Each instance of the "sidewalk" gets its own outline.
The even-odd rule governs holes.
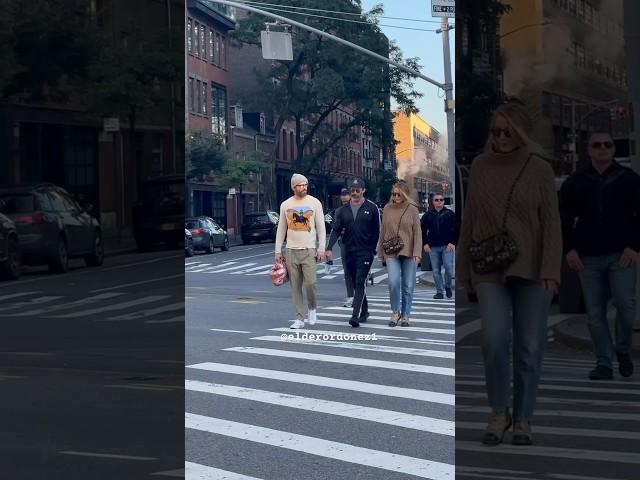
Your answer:
[[[129,230],[124,230],[120,232],[110,232],[103,237],[103,243],[105,252],[105,256],[112,256],[137,251],[137,245],[131,231]]]
[[[566,345],[582,348],[592,348],[592,343],[588,327],[588,323],[587,316],[583,314],[573,316],[556,325],[554,329],[557,339]],[[632,344],[634,353],[640,353],[640,332],[637,331],[633,333],[633,339]],[[610,328],[611,333],[615,332],[615,309],[610,309],[609,314]]]

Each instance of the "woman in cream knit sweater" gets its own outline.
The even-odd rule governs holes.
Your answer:
[[[395,327],[398,323],[405,328],[409,326],[412,303],[416,280],[417,264],[421,261],[422,244],[421,246],[422,236],[418,208],[411,202],[409,186],[403,181],[398,181],[392,188],[391,199],[383,209],[382,224],[377,250],[379,259],[386,263],[388,274],[388,281],[392,314],[388,326]],[[404,245],[400,251],[394,254],[385,254],[383,244],[387,240],[394,238],[398,234]]]
[[[552,168],[536,151],[540,148],[529,140],[532,123],[526,111],[516,103],[499,106],[492,117],[490,137],[485,152],[473,160],[457,253],[457,280],[478,296],[482,326],[481,331],[487,393],[492,412],[482,440],[486,445],[498,445],[513,422],[512,444],[529,446],[532,442],[530,421],[534,410],[546,337],[547,320],[551,299],[559,284],[561,261],[561,228]],[[474,270],[469,251],[471,244],[501,233],[507,200],[513,187],[505,230],[514,241],[519,252],[513,261],[503,269],[485,274],[481,268]],[[510,412],[510,345],[513,340],[513,417]]]

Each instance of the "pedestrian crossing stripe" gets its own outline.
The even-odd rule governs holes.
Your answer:
[[[603,438],[631,440],[640,440],[640,432],[634,431],[607,430],[601,429],[596,430],[592,429],[560,427],[551,427],[536,425],[535,430],[535,434],[546,435],[575,436],[578,437]],[[458,419],[456,423],[456,428],[471,430],[485,430],[487,423],[473,422],[465,422]]]
[[[574,397],[571,398],[536,396],[536,404],[545,404],[568,405],[582,407],[606,407],[637,408],[638,404],[638,401],[609,400],[602,400]],[[456,389],[456,397],[458,400],[465,399],[481,399],[486,401],[486,394],[483,392],[474,392]]]
[[[412,315],[410,319],[410,323],[423,323],[440,324],[450,325],[454,323],[453,321],[448,321],[425,319],[417,318]],[[339,318],[350,319],[352,315],[351,313],[333,313],[317,312],[317,317]],[[370,315],[367,320],[379,320],[383,321],[388,322],[391,314],[390,310],[387,316],[382,316]],[[369,312],[373,312],[376,310],[369,310]],[[361,326],[365,326],[363,323]],[[453,329],[450,330],[453,332]]]
[[[275,392],[257,389],[190,380],[185,380],[185,390],[224,396],[313,412],[345,417],[427,432],[442,435],[455,436],[455,427],[454,422],[435,418],[376,408],[333,401]]]
[[[54,318],[69,318],[88,317],[100,313],[125,309],[129,307],[149,303],[168,298],[168,295],[151,295],[153,296],[144,297],[129,301],[87,310],[76,311],[72,313],[50,316]]]
[[[395,327],[390,327],[386,325],[382,325],[370,323],[361,323],[359,329],[388,330],[410,332],[416,332],[427,333],[451,336],[455,335],[454,330],[450,329],[422,328],[424,327],[403,327],[399,326]],[[315,324],[324,325],[340,326],[344,327],[348,324],[343,321],[322,320],[318,319]],[[319,318],[325,315],[321,311],[316,314]],[[351,332],[353,330],[349,327]]]
[[[422,478],[433,480],[453,480],[455,475],[455,469],[454,465],[365,448],[309,436],[302,435],[223,419],[199,415],[187,412],[185,416],[185,428],[202,431],[225,436],[319,456],[330,459],[382,469],[401,474],[412,475]]]
[[[320,354],[264,348],[252,347],[232,347],[223,349],[225,351],[229,351],[287,358],[319,361],[357,366],[362,366],[432,374],[447,376],[455,376],[455,368],[449,368],[426,365],[368,359],[363,358]]]
[[[435,345],[439,345],[451,347],[454,347],[454,342],[452,341],[431,339],[427,338],[411,338],[388,335],[376,335],[376,337],[381,340],[414,343],[426,343]],[[329,330],[306,329],[296,329],[296,332],[302,333],[325,334],[336,335],[340,334],[344,335],[345,331]],[[280,327],[282,328],[277,328],[269,329],[269,331],[275,331],[292,333],[290,328]],[[247,334],[252,332],[243,332]],[[209,330],[215,330],[214,328]]]
[[[185,468],[186,478],[190,480],[263,480],[255,477],[239,474],[191,462],[185,462]]]
[[[634,395],[640,395],[640,389],[635,389],[631,388],[627,389],[618,389],[606,387],[600,388],[592,386],[590,387],[578,387],[566,385],[553,385],[542,383],[538,385],[538,390],[564,391],[571,392],[582,392],[611,394]],[[484,386],[487,384],[483,381],[472,381],[456,380],[456,385],[471,386]]]
[[[602,410],[594,411],[586,411],[582,410],[578,411],[562,410],[536,409],[535,414],[536,417],[555,417],[592,419],[597,418],[603,420],[610,420],[631,421],[640,422],[640,414],[603,412]],[[456,412],[461,413],[479,413],[488,416],[491,410],[486,407],[482,407],[458,404],[456,407]]]
[[[423,315],[440,316],[444,316],[448,317],[455,316],[455,312],[448,313],[438,312],[428,311],[430,312],[416,311],[412,311],[412,315]],[[324,309],[329,310],[350,311],[354,310],[352,308],[339,306],[335,306],[331,307],[327,307]],[[377,309],[369,309],[369,312],[378,313],[387,313],[391,314],[391,310],[383,309],[385,310]],[[455,322],[451,322],[452,324]]]
[[[210,362],[188,365],[187,368],[212,372],[238,375],[287,382],[331,388],[350,391],[405,399],[451,406],[455,405],[455,395],[446,393],[395,386],[390,386],[379,384],[313,375],[241,366],[239,365]]]

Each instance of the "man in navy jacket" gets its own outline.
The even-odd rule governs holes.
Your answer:
[[[456,221],[454,212],[444,206],[444,197],[437,193],[432,200],[434,208],[428,210],[421,219],[421,226],[424,252],[430,256],[436,290],[435,299],[443,299],[445,292],[448,299],[452,297],[452,283],[454,255],[456,240]],[[443,265],[445,272],[444,285],[441,270]]]

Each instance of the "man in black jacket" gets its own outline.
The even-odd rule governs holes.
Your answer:
[[[456,240],[456,223],[455,214],[449,209],[444,206],[444,197],[437,193],[432,200],[434,207],[426,212],[421,219],[421,226],[424,252],[430,255],[436,292],[433,299],[443,299],[445,291],[447,298],[452,298],[452,283],[454,255]],[[444,286],[441,271],[443,265],[445,273]]]
[[[360,323],[366,322],[369,315],[366,294],[366,281],[373,262],[380,232],[380,217],[378,207],[372,202],[364,198],[365,189],[364,182],[359,179],[354,179],[350,186],[351,199],[349,204],[337,209],[329,242],[326,251],[327,259],[333,260],[332,249],[341,234],[344,251],[343,266],[349,273],[354,283],[353,311],[349,324],[354,327],[359,327]]]
[[[578,272],[584,293],[585,302],[597,367],[589,373],[590,379],[603,380],[612,379],[612,338],[607,319],[607,303],[612,298],[617,310],[617,323],[615,345],[621,376],[626,377],[633,375],[632,348],[632,332],[636,306],[635,292],[637,255],[640,248],[640,177],[632,170],[618,164],[614,159],[615,147],[610,133],[595,132],[589,138],[588,151],[591,161],[589,166],[572,174],[563,184],[560,193],[560,205],[563,233],[563,248],[569,267]]]

